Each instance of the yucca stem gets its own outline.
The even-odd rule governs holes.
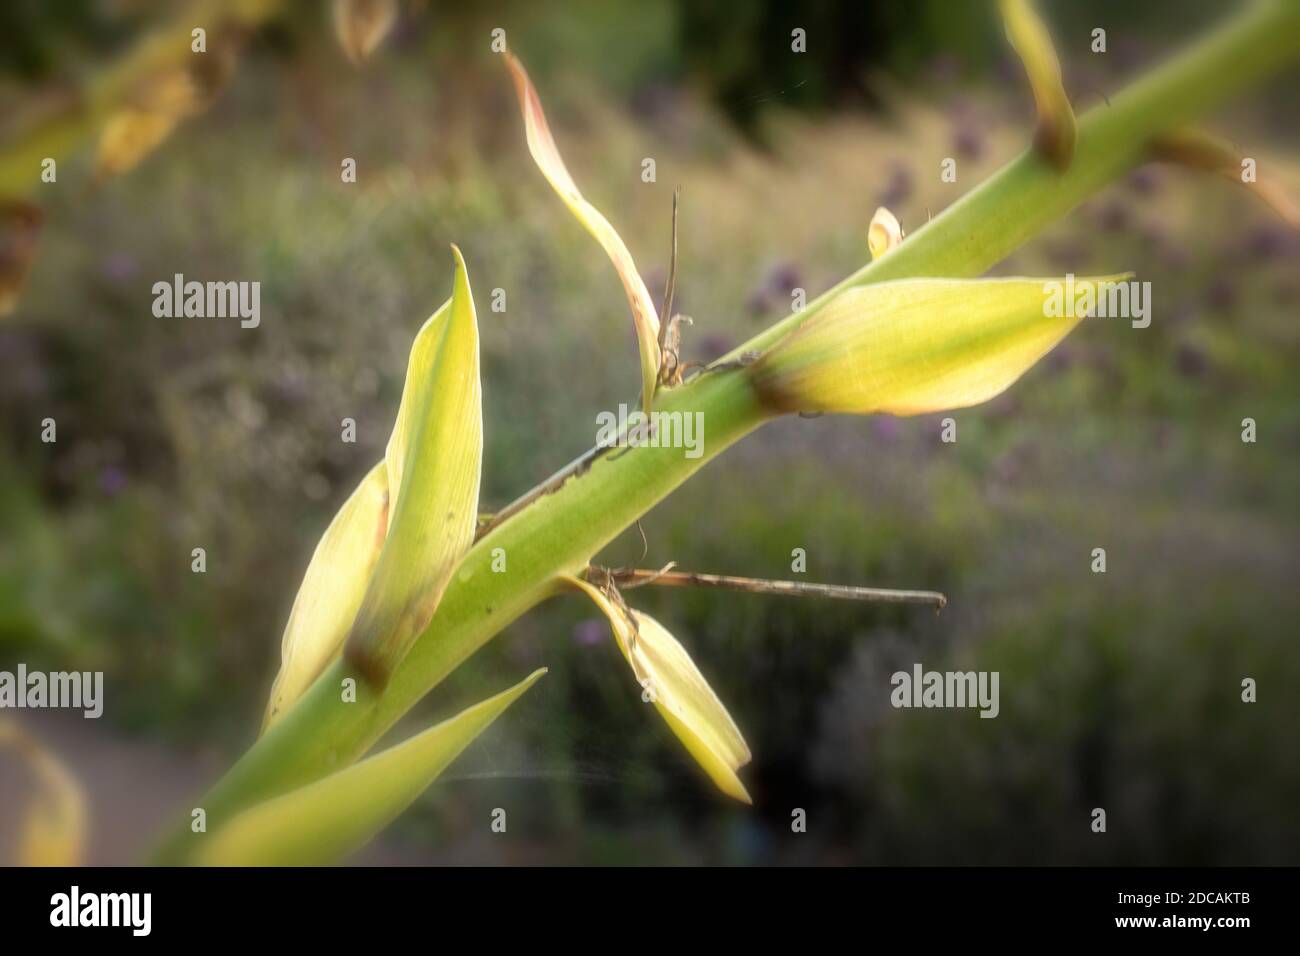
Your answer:
[[[808,303],[804,311],[776,323],[718,360],[722,363],[768,347],[843,290],[871,282],[920,277],[957,278],[980,275],[1101,188],[1147,159],[1154,139],[1200,119],[1231,96],[1251,88],[1300,57],[1300,0],[1263,0],[1251,4],[1183,52],[1149,72],[1080,117],[1074,159],[1062,174],[1030,148],[919,228],[889,254],[866,265]]]
[[[477,541],[454,576],[431,623],[380,694],[358,681],[358,702],[342,703],[339,685],[350,675],[340,662],[329,668],[277,724],[240,759],[203,801],[210,831],[218,828],[240,809],[348,765],[360,757],[432,688],[495,634],[556,591],[557,576],[582,572],[594,554],[719,453],[769,418],[753,393],[743,367],[697,377],[686,385],[659,393],[657,410],[704,412],[704,455],[688,460],[678,448],[633,447],[616,456],[603,456],[543,494],[522,496],[529,501]],[[1247,9],[1187,51],[1080,118],[1076,155],[1068,172],[1060,174],[1031,152],[1021,155],[881,258],[848,278],[804,309],[737,348],[728,358],[764,349],[844,287],[909,276],[975,277],[1120,174],[1141,162],[1152,137],[1200,116],[1239,91],[1249,88],[1300,55],[1300,4],[1294,0],[1264,0]],[[184,861],[198,838],[183,821],[158,855],[160,862]],[[507,552],[509,573],[492,573],[492,553],[498,547]]]

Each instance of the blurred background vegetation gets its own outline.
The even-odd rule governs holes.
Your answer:
[[[1024,147],[1033,121],[1029,95],[990,6],[974,4],[647,0],[454,5],[408,3],[394,34],[361,69],[343,59],[322,4],[294,4],[254,33],[223,96],[128,175],[92,188],[89,149],[61,161],[58,185],[38,188],[48,221],[24,300],[0,326],[0,667],[105,670],[109,697],[104,720],[25,715],[82,776],[94,808],[95,859],[122,862],[252,739],[278,659],[280,633],[309,555],[328,520],[387,442],[413,333],[450,290],[452,240],[463,248],[480,304],[485,410],[484,510],[504,504],[591,445],[598,412],[632,400],[639,379],[626,303],[610,265],[531,166],[507,73],[487,44],[498,25],[530,67],[575,180],[623,234],[654,291],[666,276],[672,189],[682,186],[678,309],[693,316],[686,358],[711,359],[787,313],[793,286],[815,295],[866,260],[866,223],[883,203],[912,231]],[[1135,271],[1154,288],[1152,327],[1091,321],[998,401],[956,414],[958,443],[941,443],[939,417],[785,420],[727,453],[645,519],[646,565],[789,578],[791,549],[806,548],[809,580],[945,590],[946,612],[648,589],[636,599],[682,637],[750,740],[753,810],[723,802],[651,712],[589,603],[559,599],[518,621],[437,689],[398,732],[430,722],[546,663],[552,671],[364,857],[382,862],[785,863],[1293,863],[1300,840],[1295,632],[1300,428],[1297,238],[1243,192],[1220,180],[1151,166],[1114,185],[995,270],[1002,275]],[[22,0],[0,5],[0,118],[47,92],[86,81],[159,18],[161,4]],[[1212,21],[1221,3],[1045,3],[1077,109],[1092,106]],[[928,668],[1000,670],[1001,715],[892,709],[888,675],[919,660]],[[154,318],[151,285],[174,275],[262,282],[262,324]],[[1216,118],[1216,127],[1265,161],[1298,149],[1294,74]],[[635,530],[608,549],[604,564],[633,563],[642,550]],[[508,809],[509,838],[489,833],[491,808]],[[1108,28],[1109,53],[1089,52],[1092,27]],[[808,30],[808,54],[790,53],[792,27]],[[1259,703],[1240,703],[1240,680],[1258,680]],[[958,158],[958,183],[938,181],[945,156]],[[1108,573],[1089,573],[1092,548],[1107,549]],[[340,183],[341,158],[357,159],[358,183]],[[57,444],[40,443],[42,418],[58,420]],[[790,833],[792,808],[808,811],[808,833]],[[358,421],[357,444],[339,441],[343,417]],[[1109,813],[1106,836],[1088,829],[1096,806]],[[1260,423],[1256,445],[1239,439],[1245,416]],[[190,549],[202,546],[208,573],[190,573]],[[496,287],[507,291],[506,313],[486,309]],[[645,156],[657,160],[657,183],[639,178]]]

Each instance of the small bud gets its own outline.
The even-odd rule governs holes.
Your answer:
[[[359,64],[365,61],[392,29],[398,13],[397,0],[334,0],[334,24],[337,37],[344,53],[353,64]]]
[[[947,280],[914,279],[879,283],[849,289],[828,302],[750,366],[749,372],[762,402],[774,411],[909,415],[961,408],[981,403],[1002,392],[1055,345],[1083,318],[1079,314],[1057,317],[1045,315],[1045,281],[1036,279]],[[1076,290],[1097,281],[1084,279],[1073,282]]]
[[[873,260],[878,259],[891,249],[900,244],[904,237],[903,229],[894,215],[886,207],[879,207],[874,214],[868,229],[868,245]]]

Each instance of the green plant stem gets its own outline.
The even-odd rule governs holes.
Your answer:
[[[557,575],[579,573],[597,552],[711,459],[768,419],[752,393],[743,368],[701,375],[686,385],[659,394],[656,410],[704,413],[704,455],[692,461],[679,449],[639,447],[600,457],[495,526],[471,548],[446,591],[434,617],[381,694],[371,690],[358,678],[358,701],[342,703],[340,685],[351,675],[340,662],[329,668],[279,722],[247,752],[201,803],[214,830],[238,810],[345,766],[359,758],[423,696],[495,634],[554,592]],[[865,283],[912,276],[975,277],[1121,173],[1142,162],[1149,139],[1208,111],[1236,92],[1247,89],[1300,55],[1300,4],[1291,0],[1263,0],[1080,120],[1076,155],[1068,172],[1059,174],[1033,153],[1024,153],[876,262],[853,274],[807,307],[737,348],[727,359],[767,347],[843,289]],[[172,834],[157,858],[160,862],[184,861],[196,838],[184,824]],[[492,573],[492,553],[498,547],[508,555],[508,573]]]
[[[866,283],[905,278],[978,276],[1116,178],[1147,160],[1153,138],[1198,120],[1232,96],[1249,89],[1300,57],[1300,0],[1265,0],[1247,6],[1235,17],[1156,69],[1080,117],[1075,156],[1064,174],[1029,149],[920,228],[881,259],[869,263],[807,304],[804,311],[778,322],[717,361],[735,360],[746,352],[766,349],[840,292]],[[937,175],[939,157],[933,159]]]
[[[431,623],[381,693],[374,692],[341,661],[330,667],[295,705],[254,745],[202,802],[211,830],[232,812],[351,764],[435,685],[508,624],[557,591],[556,576],[579,574],[601,548],[713,457],[767,419],[740,371],[704,376],[695,387],[668,392],[658,406],[661,411],[706,407],[704,455],[697,459],[685,458],[682,449],[641,447],[598,458],[588,470],[541,497],[480,540],[467,553],[447,589]],[[161,853],[161,862],[184,860],[191,835],[187,827],[179,831]],[[357,702],[342,702],[341,682],[351,676],[357,680]],[[508,573],[493,573],[493,550],[505,549]]]

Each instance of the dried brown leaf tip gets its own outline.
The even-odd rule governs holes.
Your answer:
[[[681,324],[694,325],[693,320],[688,316],[673,313],[672,309],[676,283],[678,255],[678,211],[680,187],[673,194],[670,265],[665,288],[663,303],[660,314],[666,318],[660,323],[658,342],[660,354],[657,381],[658,385],[668,387],[680,385],[685,367],[681,360]]]
[[[1073,156],[1077,131],[1073,110],[1063,86],[1060,64],[1049,33],[1030,0],[998,0],[1009,41],[1023,63],[1035,102],[1038,122],[1035,137],[1035,148],[1062,171],[1068,168]]]
[[[1215,173],[1250,189],[1253,194],[1293,228],[1300,228],[1300,209],[1272,176],[1260,181],[1256,158],[1243,156],[1239,150],[1226,140],[1200,129],[1188,128],[1166,133],[1152,143],[1151,154],[1158,161],[1174,164],[1197,170]]]
[[[674,314],[662,325],[660,340],[660,365],[658,381],[661,386],[672,387],[682,384],[683,374],[687,367],[680,359],[681,341],[681,324],[693,325],[693,318],[680,314]]]
[[[625,243],[604,215],[583,197],[564,163],[551,131],[536,89],[519,59],[507,51],[504,59],[511,73],[521,110],[529,151],[543,175],[573,214],[598,242],[609,257],[623,284],[632,314],[641,363],[642,410],[650,410],[662,363],[659,351],[660,319],[648,290]]]
[[[39,207],[24,200],[0,200],[0,316],[8,315],[14,310],[34,261],[36,248],[45,216]]]
[[[207,52],[200,55],[184,52],[186,58],[154,72],[136,84],[122,107],[110,115],[98,142],[93,175],[97,181],[125,173],[137,165],[170,136],[181,122],[206,110],[217,97],[233,73],[244,38],[244,31],[232,25],[213,32]]]
[[[396,21],[398,10],[397,0],[334,0],[334,26],[340,45],[348,58],[355,66],[363,63],[391,31]]]

